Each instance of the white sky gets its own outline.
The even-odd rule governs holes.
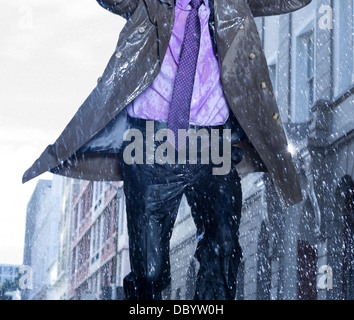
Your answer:
[[[124,24],[124,20],[100,7],[95,0],[15,0],[7,1],[1,0],[0,5],[0,125],[0,181],[0,263],[22,264],[26,211],[27,204],[38,180],[35,179],[23,185],[21,181],[23,172],[34,162],[47,145],[54,142],[79,107],[94,87],[97,79],[102,73],[115,47],[119,33]],[[48,173],[38,177],[42,179],[52,179],[52,175]]]

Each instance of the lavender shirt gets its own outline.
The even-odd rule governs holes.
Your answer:
[[[196,125],[207,126],[224,124],[229,115],[229,108],[226,100],[224,96],[220,79],[220,71],[217,59],[214,53],[208,25],[210,11],[208,0],[204,0],[204,4],[202,4],[198,11],[201,24],[201,42],[190,110],[190,123]],[[175,10],[175,20],[171,38],[159,73],[151,85],[127,106],[127,112],[132,117],[154,120],[167,123],[169,107],[172,96],[174,82],[177,69],[184,32],[187,17],[190,9],[189,0],[177,0]]]

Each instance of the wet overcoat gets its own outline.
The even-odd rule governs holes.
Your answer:
[[[169,43],[174,21],[174,0],[98,0],[99,4],[106,9],[125,18],[126,22],[120,34],[116,48],[96,86],[74,115],[57,140],[46,148],[37,160],[23,175],[23,183],[47,171],[79,179],[116,181],[122,180],[118,153],[120,149],[111,147],[122,139],[125,123],[122,110],[151,84],[158,74]],[[240,146],[245,153],[245,157],[237,166],[241,175],[257,171],[268,171],[280,197],[287,206],[301,201],[301,192],[292,160],[269,75],[268,69],[254,17],[287,13],[297,10],[308,4],[312,0],[209,0],[211,11],[209,26],[221,70],[221,81],[227,102],[248,137]],[[97,152],[93,152],[94,148],[86,148],[89,144],[103,147]],[[107,141],[114,136],[117,141]]]

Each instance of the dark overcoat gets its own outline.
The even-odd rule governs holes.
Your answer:
[[[23,175],[23,183],[47,171],[79,179],[116,181],[121,180],[121,172],[119,160],[119,144],[122,139],[125,123],[122,110],[151,84],[159,72],[167,49],[174,22],[174,0],[98,0],[99,5],[125,18],[126,22],[120,34],[116,48],[96,86],[78,110],[57,140],[46,148],[37,160]],[[312,1],[308,0],[209,0],[211,11],[209,26],[221,70],[221,80],[226,100],[248,138],[241,143],[245,156],[238,166],[238,170],[241,175],[257,171],[268,171],[280,197],[287,206],[302,201],[301,192],[292,160],[269,75],[267,63],[254,19],[254,17],[288,13],[300,9]]]

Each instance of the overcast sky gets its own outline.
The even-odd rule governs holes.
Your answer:
[[[124,20],[100,7],[95,0],[13,0],[0,2],[0,109],[0,175],[1,179],[0,186],[0,263],[22,264],[25,226],[26,207],[38,179],[22,184],[21,180],[23,172],[34,162],[47,145],[54,142],[79,107],[94,87],[97,79],[102,73],[115,47],[119,33],[124,24]],[[48,173],[38,177],[42,179],[51,179],[52,175]]]

